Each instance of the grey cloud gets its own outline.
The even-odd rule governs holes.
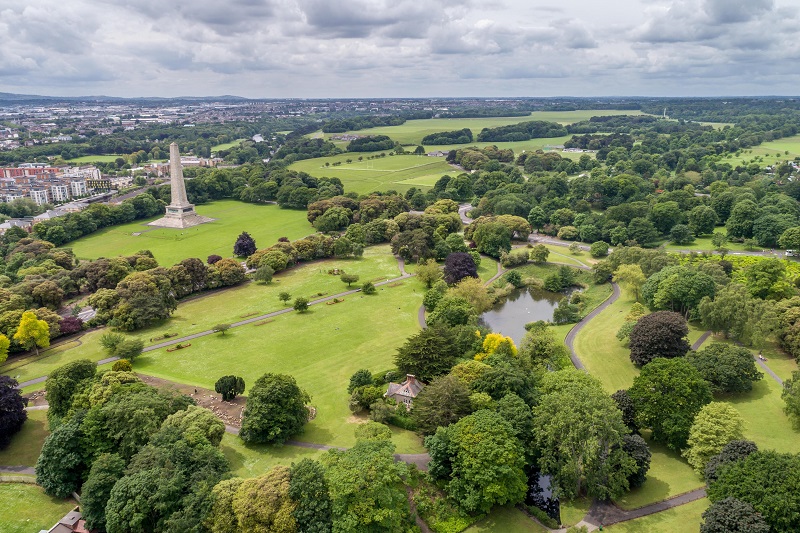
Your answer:
[[[749,21],[773,9],[774,5],[774,0],[705,0],[703,9],[710,18],[712,23],[725,24],[744,22]]]

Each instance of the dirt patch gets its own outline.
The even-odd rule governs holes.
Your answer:
[[[196,387],[189,385],[181,384],[147,375],[137,374],[140,379],[145,383],[160,389],[174,390],[193,398],[197,404],[202,407],[210,410],[222,420],[225,424],[237,427],[241,427],[242,414],[246,403],[246,396],[237,396],[233,401],[227,402],[222,400],[220,395],[214,391],[200,387]]]

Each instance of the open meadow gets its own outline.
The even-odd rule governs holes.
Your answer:
[[[106,154],[104,155],[91,155],[83,156],[66,160],[66,162],[71,163],[81,164],[90,163],[105,163],[114,162],[118,158],[125,156],[122,154]]]
[[[384,372],[392,369],[394,352],[407,337],[419,329],[417,314],[422,298],[421,284],[415,280],[406,280],[395,286],[387,285],[378,288],[378,293],[373,296],[358,294],[345,297],[343,302],[333,305],[318,304],[305,313],[291,313],[278,316],[264,324],[254,323],[230,330],[226,335],[211,335],[193,340],[190,348],[169,353],[164,349],[148,352],[136,359],[135,371],[173,381],[211,388],[218,377],[229,374],[241,375],[249,385],[266,372],[291,374],[312,397],[311,403],[317,410],[316,418],[309,422],[299,440],[327,445],[350,446],[355,443],[354,426],[362,420],[352,416],[347,406],[349,377],[358,369],[366,368],[373,372]],[[420,439],[412,433],[403,431],[394,435],[399,452],[414,453],[423,451]]]
[[[41,530],[47,530],[52,526],[76,505],[75,501],[71,499],[63,500],[45,495],[42,488],[36,485],[19,483],[0,483],[0,516],[2,520],[0,527],[3,533],[34,533]]]
[[[9,445],[0,451],[0,465],[11,466],[26,466],[31,467],[35,465],[41,450],[44,440],[48,434],[47,410],[27,410],[28,417],[20,431],[14,435]]]
[[[90,235],[66,244],[64,248],[72,248],[79,259],[91,259],[133,254],[140,250],[149,249],[161,265],[168,267],[186,258],[197,257],[204,261],[208,255],[215,254],[230,258],[237,235],[246,230],[262,249],[274,244],[279,237],[287,237],[292,241],[316,232],[307,220],[305,211],[280,209],[277,205],[256,205],[233,200],[220,200],[207,204],[199,205],[195,208],[199,214],[216,219],[212,222],[184,229],[159,228],[146,225],[158,217],[102,229]]]

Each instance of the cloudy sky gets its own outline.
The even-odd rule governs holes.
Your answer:
[[[0,91],[57,95],[167,96],[232,94],[250,97],[533,96],[674,95],[797,95],[800,91],[800,0],[187,0],[0,0]]]

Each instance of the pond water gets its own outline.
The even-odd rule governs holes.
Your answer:
[[[528,492],[525,500],[525,504],[538,507],[558,523],[561,524],[560,511],[560,503],[558,499],[553,497],[553,493],[550,476],[541,474],[537,471],[532,471],[529,476],[528,481]]]
[[[519,346],[526,332],[524,326],[528,323],[540,320],[548,321],[552,320],[555,309],[558,303],[565,295],[564,293],[555,293],[539,289],[529,288],[522,288],[512,291],[506,300],[495,305],[492,310],[485,312],[481,317],[481,321],[493,331],[509,337]]]

